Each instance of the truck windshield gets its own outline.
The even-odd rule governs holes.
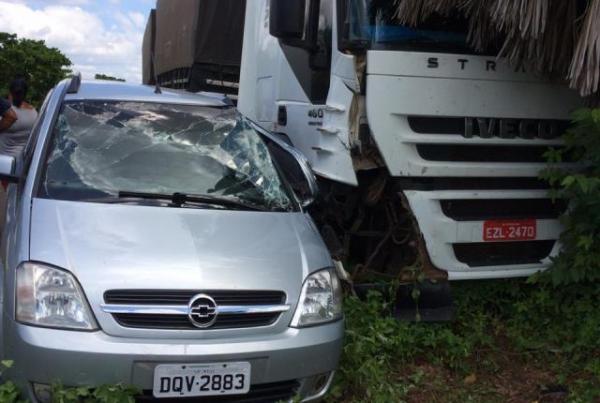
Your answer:
[[[56,123],[43,175],[40,196],[51,199],[108,201],[118,199],[122,192],[165,194],[211,195],[214,200],[229,199],[265,210],[291,210],[295,205],[289,188],[282,180],[260,135],[232,108],[172,105],[155,103],[121,102],[97,102],[81,101],[65,103]]]
[[[400,23],[396,16],[397,2],[385,0],[348,0],[345,1],[346,43],[349,47],[358,47],[376,50],[398,50],[471,54],[478,53],[468,46],[467,42],[468,32],[468,21],[457,13],[446,16],[435,14],[415,26],[411,26]],[[494,53],[495,49],[483,54]]]

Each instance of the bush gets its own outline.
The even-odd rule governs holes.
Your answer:
[[[345,305],[347,330],[342,360],[330,398],[331,402],[469,401],[505,401],[509,397],[527,401],[526,393],[530,393],[531,401],[539,399],[538,390],[548,378],[567,389],[570,401],[595,401],[600,398],[600,341],[598,334],[600,327],[600,311],[595,307],[600,298],[600,283],[557,289],[549,284],[531,284],[524,280],[506,280],[457,283],[452,286],[457,310],[455,321],[448,323],[411,323],[399,321],[391,316],[391,303],[373,291],[364,302],[350,296]],[[520,388],[513,397],[503,393],[512,388]],[[506,384],[498,387],[498,379],[507,379]],[[510,378],[516,370],[520,373]]]
[[[555,285],[600,280],[600,109],[583,109],[576,112],[573,117],[573,126],[564,137],[567,148],[547,152],[547,158],[551,164],[565,161],[568,156],[581,166],[579,170],[560,169],[553,166],[544,172],[543,176],[552,185],[552,197],[566,199],[571,207],[561,219],[565,229],[561,237],[563,249],[553,262],[553,266],[547,275]]]

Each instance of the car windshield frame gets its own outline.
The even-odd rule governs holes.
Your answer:
[[[256,184],[266,182],[282,204],[275,204],[276,197],[271,200],[246,199],[237,194],[221,194],[217,192],[200,192],[196,189],[180,188],[154,193],[183,194],[190,196],[208,196],[215,199],[214,203],[205,202],[201,207],[198,203],[175,204],[171,203],[151,203],[141,200],[133,205],[150,205],[176,207],[205,208],[215,208],[225,210],[237,210],[233,206],[236,201],[256,203],[256,210],[272,212],[296,212],[301,210],[298,198],[264,140],[262,133],[254,128],[250,121],[241,115],[235,107],[227,105],[212,105],[156,101],[152,100],[110,99],[73,99],[63,101],[46,138],[38,169],[38,179],[34,191],[34,197],[53,200],[102,203],[103,196],[108,204],[115,204],[115,199],[122,192],[138,191],[152,193],[148,188],[128,188],[122,189],[112,188],[110,193],[107,189],[89,188],[90,192],[99,192],[98,197],[76,197],[72,195],[60,195],[48,191],[47,184],[53,157],[57,158],[57,142],[63,134],[59,125],[64,123],[66,111],[76,105],[82,107],[118,107],[118,105],[144,105],[150,108],[171,108],[182,113],[193,110],[200,114],[210,112],[232,125],[224,131],[210,130],[199,132],[203,137],[220,135],[226,141],[231,138],[234,139],[228,142],[235,145],[236,137],[251,141],[265,159],[253,164],[256,160],[237,159],[237,162],[252,166],[254,170],[245,173],[261,173],[260,168],[265,170],[263,176],[247,175],[243,172],[232,169],[231,162],[236,156],[229,156],[229,166],[210,155],[214,163],[221,162],[223,171],[228,170],[237,178],[241,179],[239,183],[233,183],[233,186],[247,184],[258,195],[260,188]],[[239,149],[249,154],[256,149]],[[131,200],[123,200],[123,205],[132,205]],[[217,191],[229,190],[231,186],[224,186]],[[224,200],[222,204],[218,203],[219,196]],[[186,134],[194,134],[191,128]],[[223,144],[211,144],[213,148]],[[199,153],[198,157],[208,157]],[[84,192],[89,189],[76,189]],[[271,204],[259,204],[263,202]]]

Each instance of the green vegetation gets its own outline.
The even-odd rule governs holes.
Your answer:
[[[564,137],[567,147],[563,150],[548,152],[547,155],[551,163],[563,161],[568,156],[582,165],[583,169],[576,171],[563,170],[550,167],[543,175],[553,186],[553,196],[567,199],[570,204],[570,211],[562,219],[565,229],[561,239],[564,249],[555,261],[553,270],[548,273],[554,284],[566,284],[587,281],[600,281],[600,109],[584,109],[576,112],[573,117],[574,124]]]
[[[52,391],[53,399],[53,403],[135,403],[135,395],[139,393],[136,389],[119,385],[113,386],[104,385],[93,390],[85,387],[71,388],[65,388],[59,385],[54,385]]]
[[[24,39],[18,39],[16,35],[0,32],[0,78],[0,97],[6,97],[8,84],[15,78],[20,77],[25,78],[29,85],[29,101],[34,105],[39,107],[50,89],[59,81],[67,76],[70,72],[71,61],[57,49],[47,47],[43,41]]]
[[[474,402],[535,401],[552,394],[561,398],[556,401],[591,402],[600,398],[600,314],[596,305],[600,298],[600,283],[557,289],[548,285],[530,284],[523,280],[506,281],[458,283],[452,286],[458,313],[453,323],[410,323],[397,321],[390,315],[391,303],[373,291],[365,302],[352,297],[346,300],[347,330],[342,362],[330,401],[365,402],[431,401]]]

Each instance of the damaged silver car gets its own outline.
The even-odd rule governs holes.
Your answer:
[[[340,357],[343,333],[341,284],[327,249],[306,210],[316,195],[316,181],[304,158],[293,148],[241,117],[234,108],[217,98],[149,87],[101,82],[81,82],[77,76],[56,86],[46,99],[28,144],[19,156],[0,156],[0,177],[10,181],[2,249],[0,357],[16,362],[8,374],[33,402],[51,401],[50,385],[59,380],[65,386],[116,384],[134,385],[141,391],[140,402],[168,399],[200,401],[247,401],[318,400],[327,393]]]

